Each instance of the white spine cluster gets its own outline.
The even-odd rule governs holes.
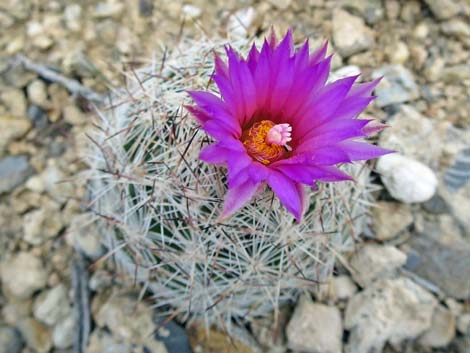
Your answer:
[[[216,223],[226,191],[225,168],[204,163],[198,159],[199,150],[210,140],[182,107],[190,102],[186,89],[207,89],[213,68],[212,51],[223,49],[222,42],[188,40],[145,69],[127,74],[129,82],[123,92],[116,92],[110,108],[99,113],[96,128],[91,136],[92,146],[86,153],[90,198],[90,215],[98,225],[104,242],[122,269],[134,276],[154,294],[156,306],[173,310],[184,319],[199,318],[210,324],[221,324],[228,330],[233,323],[267,315],[284,303],[295,299],[301,291],[312,291],[332,272],[335,255],[351,242],[351,237],[360,233],[364,225],[370,189],[368,168],[360,165],[350,166],[347,171],[355,177],[355,182],[321,184],[318,191],[309,191],[310,207],[299,225],[268,189],[224,223]],[[245,47],[234,44],[243,53]]]

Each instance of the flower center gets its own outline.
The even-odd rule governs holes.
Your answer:
[[[288,123],[280,124],[276,124],[269,120],[263,120],[253,124],[250,128],[244,131],[241,139],[249,155],[256,160],[266,165],[283,157],[285,153],[289,151],[290,147],[286,144],[291,140],[291,134],[292,128]]]

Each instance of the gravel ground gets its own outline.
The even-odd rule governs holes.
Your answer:
[[[468,352],[470,340],[470,2],[463,0],[379,0],[179,1],[123,0],[119,1],[3,0],[0,5],[0,238],[0,353],[98,353],[260,352],[362,353],[367,352]],[[93,227],[81,224],[80,212],[84,189],[71,181],[84,166],[78,153],[88,141],[85,134],[91,123],[94,100],[124,83],[123,71],[147,63],[158,50],[173,46],[181,36],[196,37],[202,33],[232,38],[256,37],[265,34],[272,24],[279,33],[294,26],[297,40],[310,36],[313,47],[328,38],[335,53],[332,66],[338,75],[361,71],[366,79],[385,76],[375,93],[378,97],[365,113],[391,125],[379,137],[379,144],[400,153],[377,161],[377,182],[385,187],[377,196],[377,205],[371,210],[373,221],[354,253],[347,254],[335,274],[314,299],[303,296],[296,305],[283,311],[276,334],[269,322],[254,323],[248,333],[240,334],[244,343],[227,340],[223,333],[214,332],[207,338],[202,328],[195,326],[186,328],[173,321],[165,327],[142,295],[140,287],[115,271],[113,262],[103,260],[104,251]],[[86,89],[77,95],[77,84]],[[57,80],[56,73],[67,80]]]

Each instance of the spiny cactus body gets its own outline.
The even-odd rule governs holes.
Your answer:
[[[282,304],[295,299],[301,291],[313,291],[332,272],[335,255],[351,244],[351,237],[360,233],[363,227],[371,189],[368,168],[359,164],[347,166],[347,171],[355,178],[355,182],[321,183],[317,191],[308,190],[309,205],[301,223],[297,223],[268,188],[260,192],[257,197],[228,220],[217,222],[226,188],[226,172],[225,167],[210,165],[199,160],[198,155],[202,147],[208,144],[209,138],[182,107],[190,102],[185,90],[211,88],[210,79],[213,70],[212,51],[222,49],[223,42],[204,39],[196,41],[186,40],[148,67],[128,74],[128,86],[121,91],[116,92],[109,108],[97,114],[96,128],[90,136],[92,146],[87,152],[90,214],[98,226],[104,243],[122,269],[142,282],[154,295],[156,306],[170,308],[184,320],[191,318],[203,319],[208,324],[220,324],[229,330],[232,324],[267,315]],[[235,45],[240,51],[246,51],[245,45]]]

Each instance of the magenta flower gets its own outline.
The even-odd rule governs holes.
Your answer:
[[[299,50],[294,49],[292,34],[290,29],[279,45],[273,33],[264,43],[260,52],[254,44],[246,59],[239,56],[229,45],[226,49],[228,64],[215,54],[215,73],[212,77],[219,89],[221,98],[206,91],[193,91],[189,93],[197,105],[188,108],[204,129],[216,142],[204,148],[199,157],[209,163],[225,163],[228,168],[228,189],[221,218],[228,217],[252,198],[260,187],[267,183],[287,209],[300,221],[305,203],[302,183],[315,188],[315,181],[334,181],[351,180],[350,176],[339,170],[337,164],[374,158],[390,152],[376,146],[355,140],[367,136],[381,128],[365,126],[371,121],[356,118],[374,98],[371,93],[380,80],[368,83],[354,84],[358,76],[349,77],[327,84],[330,68],[331,56],[326,57],[327,44],[310,55],[308,39]]]

